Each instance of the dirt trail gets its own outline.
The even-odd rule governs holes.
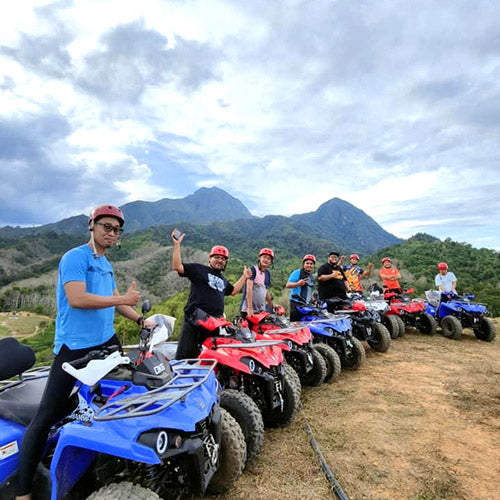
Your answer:
[[[394,341],[388,353],[379,354],[367,349],[367,362],[360,371],[344,373],[338,382],[318,388],[305,390],[303,396],[304,413],[311,424],[324,455],[351,500],[405,499],[416,500],[464,499],[473,500],[491,500],[500,498],[500,342],[488,343],[477,341],[471,332],[467,331],[461,341],[451,341],[439,335],[428,337],[410,331],[404,338]],[[256,499],[334,499],[309,444],[302,420],[300,417],[289,429],[267,431],[264,449],[256,463],[246,471],[233,489],[219,499],[249,498]]]

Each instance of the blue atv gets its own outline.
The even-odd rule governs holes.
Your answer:
[[[80,381],[68,402],[68,415],[52,428],[35,478],[33,497],[40,500],[79,499],[119,500],[138,499],[179,498],[203,493],[209,488],[219,491],[228,487],[242,473],[246,452],[244,437],[238,423],[217,404],[217,383],[214,372],[215,362],[190,360],[169,363],[159,355],[151,352],[156,337],[165,339],[165,325],[159,325],[152,332],[142,327],[139,348],[124,357],[115,346],[93,351],[83,358],[63,365],[63,369]],[[48,368],[30,369],[36,360],[33,351],[12,338],[0,339],[0,359],[10,361],[0,368],[0,429],[0,498],[13,499],[15,479],[22,439],[26,428],[37,410],[48,376]],[[161,324],[161,315],[152,318]]]
[[[365,350],[362,344],[352,333],[352,324],[350,318],[345,315],[328,313],[326,304],[316,305],[311,303],[307,304],[299,296],[294,296],[293,299],[296,303],[296,310],[301,316],[300,322],[305,322],[313,335],[313,342],[316,348],[321,351],[322,345],[327,346],[334,350],[340,360],[340,364],[342,368],[354,370],[359,368],[366,356]]]
[[[435,290],[430,290],[426,292],[427,301],[426,306],[426,312],[432,315],[438,322],[441,327],[444,336],[455,340],[460,339],[464,328],[472,328],[477,339],[489,342],[493,341],[496,336],[496,331],[495,326],[490,318],[488,318],[489,312],[485,304],[473,302],[475,296],[469,294],[461,296],[453,293],[447,292],[441,293]]]

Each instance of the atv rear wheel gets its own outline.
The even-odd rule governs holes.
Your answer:
[[[265,425],[269,427],[281,427],[285,426],[292,421],[300,405],[300,396],[297,395],[297,391],[294,388],[295,382],[288,371],[289,370],[285,367],[289,365],[284,365],[285,369],[283,374],[282,385],[283,411],[276,409],[272,411],[265,411],[263,415]]]
[[[245,393],[232,389],[224,389],[220,395],[220,406],[230,413],[240,426],[245,438],[247,452],[246,461],[246,465],[252,462],[261,451],[264,435],[264,425],[262,415],[256,403]]]
[[[418,330],[422,333],[428,335],[435,335],[437,328],[437,324],[433,316],[428,313],[423,312],[418,318],[416,324]]]
[[[245,438],[242,430],[237,421],[232,417],[230,413],[221,407],[221,439],[217,471],[210,482],[207,489],[211,493],[221,493],[229,489],[241,474],[245,466],[246,454],[246,449]]]
[[[441,322],[441,327],[443,335],[448,338],[455,340],[460,340],[462,333],[462,327],[461,323],[458,318],[453,316],[449,315],[443,318]]]
[[[387,329],[389,332],[392,339],[398,338],[400,329],[400,326],[395,315],[386,316],[388,315],[382,317],[382,320],[384,325]]]
[[[315,349],[322,355],[326,364],[326,375],[323,382],[332,382],[336,380],[340,377],[341,369],[341,362],[340,358],[337,353],[332,347],[327,344],[323,343],[315,344]]]
[[[302,378],[302,382],[306,385],[311,386],[320,386],[323,382],[326,376],[327,372],[326,362],[321,354],[317,351],[316,347],[312,347],[311,353],[313,358],[313,364],[312,368],[308,373],[304,374]]]
[[[160,496],[151,490],[129,482],[121,482],[119,483],[111,483],[101,488],[90,495],[86,500],[160,500]]]
[[[389,349],[391,341],[391,337],[389,331],[385,326],[380,323],[375,323],[373,327],[372,334],[372,338],[367,339],[368,345],[374,350],[381,353],[385,352]]]
[[[360,341],[356,338],[352,336],[351,341],[353,345],[352,348],[351,353],[340,361],[343,361],[342,366],[343,368],[353,370],[357,370],[361,365],[366,358],[366,353],[364,347]]]
[[[490,318],[482,318],[478,328],[474,329],[474,333],[477,339],[484,341],[490,342],[494,340],[496,336],[496,329],[494,324]]]
[[[392,316],[395,318],[396,318],[397,324],[398,322],[399,330],[398,337],[404,337],[406,332],[406,326],[403,320],[400,316],[396,315]]]

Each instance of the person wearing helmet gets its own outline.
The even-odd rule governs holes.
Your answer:
[[[227,248],[221,245],[214,245],[209,253],[208,266],[197,263],[183,263],[181,253],[181,244],[185,236],[175,228],[171,235],[173,243],[172,264],[172,269],[182,277],[186,277],[191,283],[190,294],[184,310],[184,318],[179,339],[176,355],[176,359],[196,358],[208,332],[197,326],[194,316],[200,310],[209,316],[220,317],[224,315],[224,296],[235,295],[240,292],[246,281],[251,275],[250,271],[244,266],[243,273],[233,286],[223,275],[229,256],[229,252]]]
[[[441,292],[456,293],[456,287],[457,279],[453,272],[448,271],[448,266],[445,262],[438,263],[438,273],[435,277],[435,284]]]
[[[273,262],[274,258],[274,253],[272,249],[268,248],[262,248],[258,255],[258,264],[250,267],[251,277],[247,280],[243,289],[243,296],[240,308],[241,314],[251,316],[255,313],[263,312],[267,305],[272,310],[273,305],[271,296],[269,290],[271,283],[271,278],[269,268]]]
[[[349,283],[351,290],[362,293],[363,290],[360,278],[370,276],[374,265],[370,261],[367,270],[365,270],[358,265],[359,260],[359,256],[356,254],[350,254],[350,264],[343,267],[344,272]]]
[[[328,255],[328,261],[319,267],[318,272],[318,292],[320,300],[325,300],[337,297],[343,299],[347,298],[346,292],[350,291],[350,286],[347,280],[347,277],[339,263],[339,253],[334,251]]]
[[[92,211],[88,220],[90,235],[88,243],[72,249],[65,253],[59,262],[56,292],[57,316],[55,325],[54,358],[40,405],[36,415],[26,431],[20,456],[17,481],[17,498],[29,499],[35,472],[42,455],[50,428],[62,418],[71,392],[77,380],[62,370],[62,364],[83,357],[91,351],[109,345],[121,345],[114,331],[114,310],[134,322],[140,322],[143,318],[132,308],[139,303],[139,293],[133,280],[125,295],[120,295],[116,286],[113,269],[105,255],[106,251],[117,243],[125,222],[122,211],[117,207],[110,205],[101,205]]]
[[[302,302],[309,303],[312,301],[312,295],[314,283],[314,278],[313,274],[315,269],[316,259],[313,254],[306,254],[302,260],[302,267],[293,271],[290,275],[286,284],[286,288],[290,290],[290,321],[299,321],[301,316],[297,310],[297,299],[293,299],[296,297]]]
[[[388,289],[399,290],[401,289],[399,282],[401,275],[398,269],[392,266],[392,262],[389,256],[382,259],[382,267],[379,271],[379,275],[383,282],[383,286]]]

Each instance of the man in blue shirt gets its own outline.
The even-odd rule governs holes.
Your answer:
[[[314,279],[313,274],[316,262],[315,256],[311,254],[308,254],[303,257],[302,268],[294,270],[290,275],[286,284],[286,288],[290,290],[290,321],[296,321],[300,320],[300,314],[297,310],[297,299],[294,300],[294,296],[306,303],[310,303],[312,300],[312,294],[314,283]]]
[[[82,357],[92,350],[109,345],[119,345],[119,341],[114,332],[113,322],[115,309],[125,317],[140,324],[142,318],[132,307],[139,303],[139,295],[134,280],[124,295],[120,295],[116,287],[112,266],[105,256],[105,252],[117,242],[124,224],[124,216],[119,208],[109,205],[104,205],[93,209],[88,222],[91,235],[88,243],[68,251],[61,259],[58,271],[58,280],[56,292],[57,312],[55,335],[54,358],[40,406],[24,437],[18,473],[17,500],[30,500],[34,474],[41,458],[50,428],[68,413],[68,399],[76,381],[73,377],[62,370],[62,364]]]

